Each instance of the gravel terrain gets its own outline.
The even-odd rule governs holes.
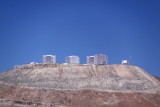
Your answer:
[[[81,90],[63,90],[47,89],[27,88],[19,87],[17,86],[0,84],[0,107],[160,107],[160,94],[143,93],[135,92],[131,92],[127,93],[123,92],[115,92],[101,91],[85,89]]]
[[[96,90],[127,91],[154,91],[159,89],[160,83],[157,79],[147,73],[142,69],[136,66],[124,65],[89,65],[67,64],[69,65],[61,64],[27,64],[29,65],[25,65],[19,66],[12,70],[10,70],[0,75],[0,82],[14,85],[18,86],[29,87],[34,87],[42,89],[61,89],[65,90],[74,89],[92,89]]]
[[[17,66],[13,69],[0,74],[0,107],[160,107],[160,81],[153,76],[147,73],[142,69],[136,66],[124,65],[91,65],[69,64],[26,64],[28,65]]]

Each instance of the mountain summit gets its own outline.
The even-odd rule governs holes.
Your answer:
[[[30,87],[55,89],[90,89],[101,90],[122,91],[141,91],[154,90],[158,88],[160,83],[159,82],[159,81],[152,76],[147,73],[142,69],[138,67],[134,66],[126,65],[89,65],[71,64],[67,65],[61,64],[29,64],[27,65],[23,65],[11,70],[4,73],[0,76],[0,81],[4,82],[5,83],[12,84],[20,86]]]
[[[142,69],[136,66],[126,65],[91,65],[71,64],[26,64],[28,65],[17,66],[12,70],[8,70],[0,75],[0,83],[1,87],[0,91],[1,97],[3,104],[6,104],[4,99],[11,99],[14,104],[16,99],[21,103],[28,104],[24,103],[23,99],[28,99],[28,95],[24,96],[25,89],[32,97],[28,100],[32,106],[37,101],[32,101],[39,96],[39,102],[44,103],[44,101],[48,101],[49,104],[53,104],[55,106],[55,103],[51,102],[53,101],[52,97],[57,95],[53,92],[57,92],[60,99],[65,97],[58,92],[66,93],[66,97],[72,96],[69,100],[79,101],[73,98],[78,98],[71,94],[74,94],[71,92],[78,92],[79,98],[87,94],[82,93],[87,90],[87,92],[94,95],[96,93],[107,93],[114,94],[114,96],[112,95],[109,97],[113,99],[114,104],[108,103],[102,107],[107,107],[112,105],[118,105],[120,101],[120,96],[128,94],[139,93],[145,93],[145,95],[157,95],[160,99],[159,89],[160,91],[160,81],[154,77],[147,73]],[[47,96],[48,100],[44,100],[43,96],[44,97],[46,93],[42,92],[45,90],[49,95],[49,93],[54,96]],[[156,99],[155,107],[158,105],[160,100]],[[90,101],[86,107],[93,107]],[[102,99],[107,98],[105,97],[101,98],[103,96],[96,95],[97,97]],[[31,91],[36,92],[41,93],[41,95],[32,93]],[[8,97],[5,93],[13,95],[12,97]],[[70,103],[64,100],[64,105]],[[85,107],[80,104],[75,107]],[[69,107],[75,106],[71,102]],[[103,102],[97,103],[97,107]],[[20,93],[15,95],[19,89]],[[8,88],[14,88],[8,91],[7,92]],[[136,98],[139,94],[136,94]],[[115,100],[118,101],[116,104]],[[148,100],[149,98],[145,96]],[[116,93],[120,93],[120,95]],[[132,97],[135,96],[131,95]],[[82,95],[80,93],[84,94]],[[14,96],[19,96],[17,97]]]

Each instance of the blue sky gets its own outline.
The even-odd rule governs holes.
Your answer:
[[[66,56],[73,55],[81,56],[81,63],[86,63],[86,56],[93,55],[100,53],[105,54],[109,57],[108,64],[120,64],[122,59],[128,59],[129,61],[131,55],[131,64],[141,67],[149,73],[156,76],[160,76],[160,64],[159,66],[160,58],[160,0],[0,0],[0,68],[0,72],[3,72],[9,69],[12,69],[14,65],[18,65],[27,64],[33,61],[41,63],[42,61],[42,55],[48,54],[52,54],[57,56],[57,63],[63,63]]]

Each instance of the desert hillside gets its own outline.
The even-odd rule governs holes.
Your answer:
[[[27,88],[19,87],[11,85],[1,85],[0,83],[0,107],[159,107],[160,105],[160,94],[154,93],[148,93],[130,92],[126,93],[122,92],[115,92],[101,91],[85,89],[81,90],[61,90],[47,89]]]
[[[0,107],[160,107],[160,81],[153,76],[147,73],[142,69],[136,66],[124,65],[91,65],[69,64],[26,64],[28,65],[17,66],[13,69],[5,72],[0,75]]]
[[[138,67],[134,66],[126,65],[78,65],[72,64],[68,65],[60,64],[27,64],[29,65],[25,65],[19,66],[12,70],[10,70],[4,73],[0,76],[0,81],[6,83],[20,86],[29,87],[56,89],[90,89],[101,90],[130,91],[145,91],[155,89],[159,87],[160,82],[155,78],[147,73],[142,69]]]

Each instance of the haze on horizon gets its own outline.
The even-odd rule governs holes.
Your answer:
[[[61,63],[65,62],[65,56],[75,55],[79,56],[82,64],[86,62],[86,56],[98,54],[106,54],[108,57],[108,64],[120,64],[122,59],[128,59],[129,61],[131,55],[131,64],[138,66],[142,68],[152,75],[159,76],[160,78],[160,70],[159,66],[160,56],[160,48],[159,50],[160,42],[160,0],[136,0],[132,1],[126,0],[87,0],[83,1],[65,0],[7,0],[1,0],[0,3],[0,51],[0,72],[4,72],[8,69],[12,69],[14,65],[20,65],[29,63],[34,61],[39,63],[42,62],[42,55],[49,54],[56,55],[57,59],[57,63]]]

